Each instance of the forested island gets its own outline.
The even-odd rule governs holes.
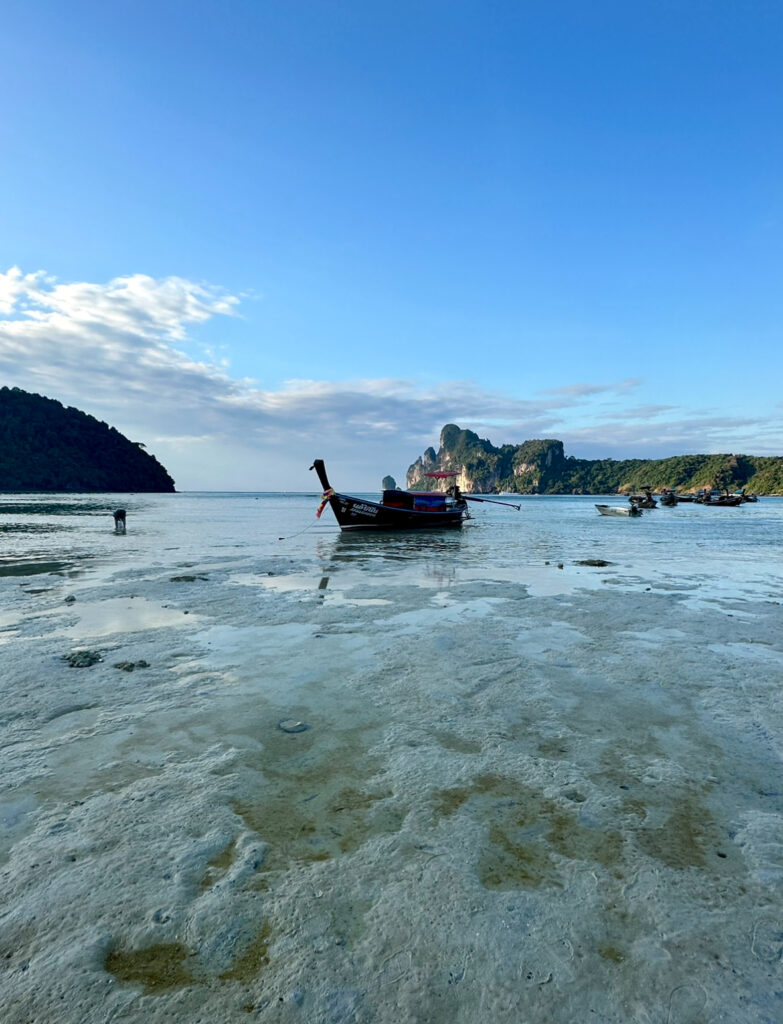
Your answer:
[[[665,487],[684,493],[695,492],[702,488],[742,489],[760,494],[783,494],[783,458],[728,454],[682,455],[663,459],[587,460],[565,455],[563,442],[555,439],[539,439],[496,447],[473,432],[448,423],[441,431],[439,451],[431,447],[407,469],[407,488],[419,490],[443,490],[445,482],[426,477],[426,473],[434,471],[456,471],[458,487],[467,493],[570,494],[599,494],[636,492],[647,486],[655,490]]]
[[[0,392],[0,492],[175,492],[174,481],[162,465],[137,442],[131,441],[114,428],[73,407],[65,407],[58,401],[15,388],[1,387]]]

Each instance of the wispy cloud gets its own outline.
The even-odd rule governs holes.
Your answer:
[[[602,421],[616,421],[621,419],[638,422],[645,422],[657,419],[662,416],[669,416],[677,411],[677,407],[672,405],[661,405],[647,404],[627,408],[622,410],[613,409],[598,413],[596,418]]]
[[[13,267],[0,277],[0,312],[17,315],[31,327],[36,323],[54,328],[83,326],[108,329],[119,335],[128,334],[149,339],[184,339],[187,325],[204,321],[217,314],[230,315],[240,300],[213,287],[193,283],[177,277],[159,280],[140,274],[117,278],[104,285],[84,282],[60,284],[42,271],[24,275],[18,267]]]
[[[175,278],[157,280],[140,274],[101,283],[60,284],[41,272],[26,275],[14,268],[0,276],[0,300],[7,319],[0,321],[0,369],[10,381],[56,396],[87,401],[90,409],[122,411],[144,404],[144,418],[156,431],[167,430],[179,435],[202,432],[183,429],[196,423],[213,435],[259,439],[285,431],[315,438],[332,435],[365,440],[375,435],[430,438],[446,420],[545,423],[552,421],[547,410],[579,403],[580,395],[524,401],[462,381],[448,381],[429,388],[407,379],[289,380],[270,391],[230,376],[223,362],[194,360],[181,349],[189,328],[213,317],[235,314],[240,299],[218,289]]]
[[[781,454],[781,425],[779,421],[771,422],[766,419],[736,416],[686,416],[680,411],[678,415],[672,415],[673,410],[664,418],[630,418],[585,425],[569,431],[569,449],[572,454],[595,458],[597,451],[603,451],[603,457],[622,458],[638,457],[645,458],[663,457],[674,454],[697,453],[725,453],[766,455]]]
[[[588,398],[599,395],[611,396],[624,394],[640,387],[643,382],[641,378],[632,378],[621,381],[607,384],[580,383],[547,389],[540,393],[546,395],[571,399]]]
[[[612,454],[606,447],[656,454],[668,443],[672,450],[741,450],[727,437],[755,437],[775,443],[770,425],[745,419],[691,418],[671,406],[649,404],[617,412],[616,402],[642,386],[639,378],[599,384],[565,384],[521,399],[459,379],[426,386],[414,380],[391,378],[331,381],[292,379],[271,390],[231,376],[225,355],[197,360],[188,355],[190,329],[213,318],[237,315],[241,298],[222,289],[176,277],[157,279],[139,273],[104,283],[60,283],[42,271],[26,274],[14,266],[0,277],[0,382],[51,396],[105,419],[136,440],[154,442],[155,451],[183,487],[258,485],[259,465],[264,467],[266,486],[293,486],[300,465],[320,453],[350,464],[358,484],[390,470],[403,472],[399,459],[410,461],[437,438],[443,423],[456,421],[498,444],[545,436],[562,438],[567,449],[596,456]],[[745,449],[760,452],[759,443]]]

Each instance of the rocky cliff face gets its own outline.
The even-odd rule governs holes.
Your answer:
[[[406,475],[406,486],[410,489],[437,491],[445,491],[456,481],[452,479],[440,480],[426,477],[427,473],[437,471],[457,472],[456,482],[461,491],[470,492],[475,491],[477,484],[472,469],[462,457],[464,453],[459,450],[461,437],[453,437],[452,427],[462,435],[469,435],[468,442],[479,441],[478,436],[469,431],[461,431],[453,425],[447,425],[441,432],[439,451],[430,446],[409,468]],[[485,467],[481,473],[483,481],[488,481],[490,476],[494,476]]]
[[[476,491],[490,491],[497,488],[497,474],[483,468],[478,475],[463,463],[458,460],[455,455],[441,444],[438,453],[430,446],[419,459],[409,467],[406,476],[406,485],[408,489],[435,491],[445,492],[455,481],[460,490],[469,493]],[[443,480],[428,478],[426,474],[434,471],[457,472],[457,477]]]
[[[565,455],[563,443],[555,439],[534,439],[515,445],[493,446],[489,441],[454,424],[447,424],[441,432],[439,450],[429,447],[408,469],[405,485],[410,489],[445,490],[453,481],[440,481],[426,477],[425,473],[439,470],[454,471],[459,488],[468,493],[495,493],[604,494],[635,491],[647,486],[672,488],[686,494],[704,487],[735,489],[744,488],[762,494],[783,494],[783,458],[724,454],[673,456],[667,459],[585,460]]]
[[[566,468],[566,461],[563,444],[560,440],[546,439],[544,440],[529,440],[518,446],[512,459],[512,473],[516,488],[523,488],[522,494],[528,491],[535,493],[547,491],[554,482],[561,479]]]
[[[406,488],[411,489],[420,485],[426,489],[437,490],[436,484],[440,481],[427,481],[425,474],[440,468],[435,450],[429,446],[425,451],[408,469],[406,475]]]
[[[435,480],[426,477],[426,473],[436,471],[453,471],[457,473],[456,483],[464,492],[495,493],[501,490],[519,489],[524,493],[544,489],[551,480],[561,474],[565,459],[562,441],[554,440],[531,440],[519,445],[505,445],[498,448],[468,429],[464,430],[453,424],[447,424],[441,432],[439,448],[437,452],[431,446],[409,468],[405,479],[409,489],[445,490],[452,482]]]

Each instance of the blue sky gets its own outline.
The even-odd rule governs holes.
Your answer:
[[[686,0],[566,2],[279,0],[275,2],[10,2],[4,4],[0,65],[0,383],[24,387],[82,408],[150,446],[184,489],[311,489],[307,467],[314,456],[325,457],[336,486],[376,490],[386,472],[398,477],[451,421],[500,443],[555,436],[576,456],[623,458],[710,450],[782,455],[783,7],[778,3]]]

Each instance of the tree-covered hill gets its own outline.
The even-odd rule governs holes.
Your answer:
[[[407,486],[413,489],[442,489],[443,483],[426,477],[426,473],[435,470],[449,470],[458,472],[458,484],[462,490],[483,493],[509,492],[514,493],[586,494],[629,493],[648,486],[655,490],[666,487],[685,493],[713,487],[745,490],[762,494],[783,494],[783,458],[727,454],[683,455],[664,459],[584,460],[565,455],[563,443],[555,439],[528,440],[518,445],[504,445],[498,448],[471,431],[448,423],[441,432],[440,447],[437,452],[431,447],[408,469]]]
[[[174,492],[174,482],[163,466],[138,443],[130,441],[114,428],[73,407],[64,407],[60,402],[15,388],[1,387],[0,392],[0,492]]]

